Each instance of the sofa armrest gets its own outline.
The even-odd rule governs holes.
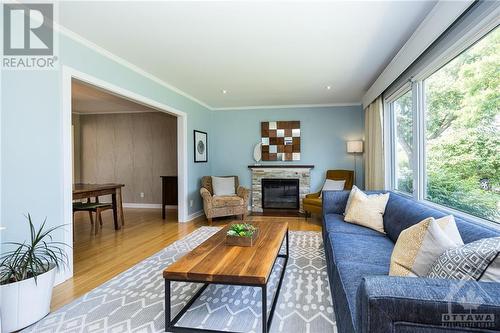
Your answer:
[[[433,332],[440,328],[466,328],[467,331],[471,329],[500,329],[500,283],[404,277],[376,276],[364,277],[357,293],[358,332]]]
[[[348,197],[349,197],[350,191],[323,191],[322,200],[323,210],[323,215],[332,214],[342,214],[344,213]]]
[[[248,206],[249,199],[250,193],[249,189],[246,188],[242,186],[239,186],[237,189],[237,195],[243,199],[244,201],[246,206]]]

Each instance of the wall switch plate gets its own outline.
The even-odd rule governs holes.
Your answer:
[[[193,207],[193,200],[190,200],[189,205],[190,203],[190,207]]]
[[[140,195],[141,198],[144,198],[145,196],[144,192],[141,192]]]

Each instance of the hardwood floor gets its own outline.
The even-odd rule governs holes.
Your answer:
[[[55,310],[88,292],[120,273],[124,271],[200,227],[209,224],[204,217],[187,223],[177,223],[177,213],[170,210],[165,221],[161,219],[161,209],[124,209],[125,225],[121,230],[115,231],[113,226],[112,213],[108,211],[103,213],[103,228],[96,237],[91,229],[88,213],[75,213],[74,268],[74,277],[54,288],[51,309]],[[249,216],[246,221],[288,221],[290,230],[321,231],[321,222],[318,216],[306,220],[302,217],[293,217]],[[212,226],[222,226],[235,220],[231,218],[220,218],[213,221]]]

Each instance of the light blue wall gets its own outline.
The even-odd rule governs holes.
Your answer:
[[[48,71],[2,71],[1,117],[1,161],[2,165],[1,182],[1,224],[7,227],[2,236],[3,241],[21,241],[26,238],[28,229],[23,220],[23,215],[30,212],[36,221],[42,221],[46,217],[49,225],[58,225],[72,221],[63,221],[62,198],[63,177],[62,172],[63,161],[62,140],[62,74],[60,70]],[[188,131],[188,209],[190,214],[203,209],[199,191],[200,176],[211,173],[210,161],[213,159],[209,156],[209,163],[193,163],[193,129],[210,132],[211,111],[187,98],[176,93],[157,83],[66,37],[60,35],[59,63],[116,85],[187,113]],[[189,199],[194,201],[193,207],[189,207]]]
[[[346,140],[363,139],[364,123],[363,111],[361,106],[308,108],[265,109],[245,110],[214,111],[213,116],[211,156],[212,160],[212,172],[216,175],[239,175],[241,184],[248,187],[251,183],[250,171],[246,166],[256,163],[253,159],[253,149],[260,139],[260,121],[266,121],[301,120],[301,161],[295,162],[261,162],[261,164],[312,164],[316,167],[312,171],[311,182],[312,190],[319,190],[324,180],[324,175],[327,169],[354,169],[354,163],[353,156],[346,153]],[[362,156],[357,156],[357,183],[360,187],[363,182],[363,173]]]

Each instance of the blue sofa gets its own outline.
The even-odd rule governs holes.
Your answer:
[[[324,191],[323,196],[323,237],[330,285],[336,317],[338,332],[356,332],[360,333],[373,332],[416,332],[488,332],[500,330],[500,283],[468,281],[455,281],[439,279],[388,276],[391,254],[396,241],[402,230],[430,216],[438,218],[447,214],[401,195],[391,192],[384,216],[385,235],[368,228],[344,222],[344,213],[349,191]],[[457,225],[464,242],[468,243],[482,238],[500,236],[498,230],[462,219],[456,218]],[[467,314],[486,314],[487,316],[472,318],[452,315]],[[466,304],[478,304],[471,307]]]

